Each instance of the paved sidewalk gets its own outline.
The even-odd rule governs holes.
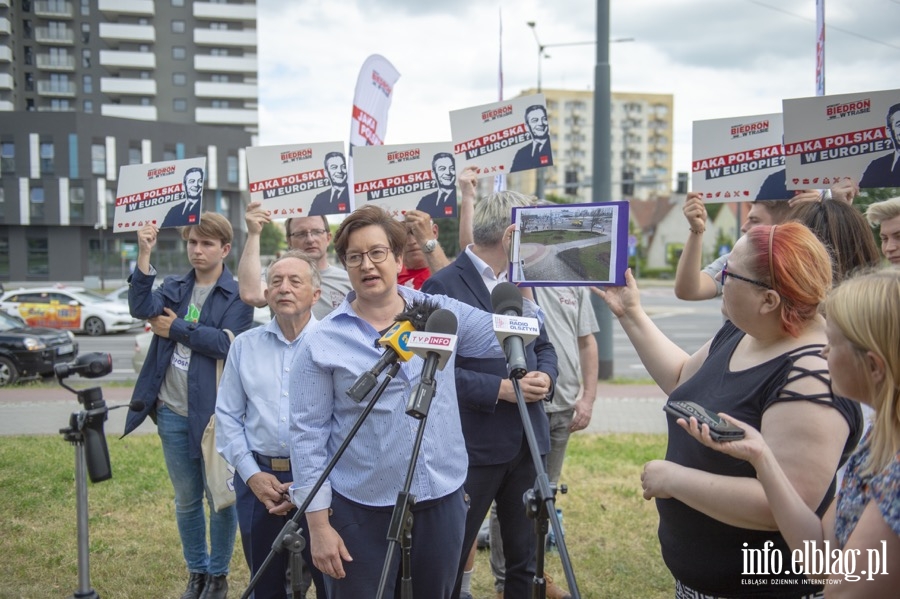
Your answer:
[[[598,386],[598,392],[591,423],[585,432],[592,433],[624,432],[657,433],[666,433],[666,423],[662,407],[667,397],[654,385],[615,385],[601,382]],[[39,434],[59,434],[59,429],[67,427],[71,413],[80,411],[82,407],[75,395],[60,387],[47,389],[30,387],[13,387],[0,390],[0,435]],[[104,387],[100,385],[108,407],[129,404],[132,387],[113,386]],[[123,432],[127,408],[111,409],[105,428],[106,435],[119,435]],[[155,427],[148,418],[136,433],[155,433]]]

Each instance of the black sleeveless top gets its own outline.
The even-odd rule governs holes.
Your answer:
[[[822,587],[810,585],[805,578],[785,575],[791,568],[791,552],[780,533],[739,528],[722,523],[674,499],[658,499],[656,503],[660,518],[659,536],[663,558],[674,577],[695,590],[723,597],[799,597],[816,591]],[[796,364],[797,359],[821,353],[822,345],[803,346],[766,362],[738,372],[729,371],[729,365],[733,352],[745,334],[729,321],[724,324],[712,342],[707,359],[695,374],[673,391],[669,399],[693,401],[715,412],[725,412],[759,430],[764,412],[777,402],[802,400],[832,406],[846,419],[851,432],[844,446],[841,465],[856,447],[862,432],[862,417],[859,405],[851,400],[832,395],[827,369],[809,370]],[[726,476],[757,477],[751,464],[705,447],[677,425],[674,416],[667,415],[669,436],[666,460],[688,467]],[[744,549],[762,549],[766,540],[775,543],[768,555],[779,549],[782,560],[782,574],[769,577],[744,572]],[[807,377],[813,377],[829,385],[827,392],[816,395],[800,395],[784,389],[787,384]],[[833,482],[817,512],[822,516],[833,498],[835,486]],[[798,579],[796,584],[784,584],[784,579]],[[742,579],[753,579],[751,584],[742,584]],[[773,583],[770,578],[781,579]]]

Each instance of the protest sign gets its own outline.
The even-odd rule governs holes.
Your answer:
[[[113,230],[117,233],[138,230],[148,224],[153,224],[163,228],[193,225],[199,224],[202,207],[202,196],[206,170],[206,157],[122,166],[119,172],[119,181],[116,195]]]

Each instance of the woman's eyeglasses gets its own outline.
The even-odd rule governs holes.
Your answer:
[[[378,246],[373,248],[366,252],[359,253],[345,254],[344,261],[346,267],[356,268],[362,265],[365,255],[374,264],[382,263],[387,259],[390,249],[382,246]]]
[[[769,285],[760,281],[741,276],[728,271],[727,261],[726,261],[721,272],[721,281],[723,285],[724,285],[728,277],[732,277],[732,278],[746,282],[768,289],[772,289],[773,288]]]

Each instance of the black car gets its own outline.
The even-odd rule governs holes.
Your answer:
[[[74,361],[78,353],[78,346],[71,332],[39,327],[29,327],[20,319],[0,310],[0,387],[11,385],[21,378],[39,376],[49,376],[53,374],[55,364]]]

